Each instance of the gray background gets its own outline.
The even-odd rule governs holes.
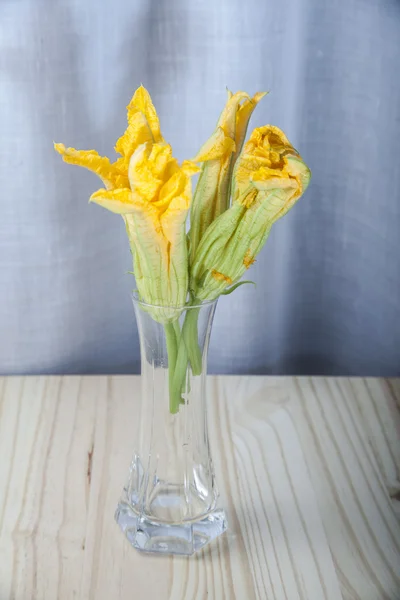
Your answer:
[[[99,183],[93,174],[64,164],[51,148],[53,140],[113,156],[113,145],[125,127],[125,105],[141,81],[150,91],[160,115],[164,136],[172,144],[179,159],[191,157],[212,131],[225,99],[225,86],[248,91],[272,90],[259,107],[251,125],[272,123],[282,127],[314,172],[311,188],[291,213],[277,224],[250,275],[258,287],[245,286],[219,303],[211,345],[209,370],[213,372],[400,375],[400,208],[399,204],[400,110],[400,3],[396,0],[295,0],[278,2],[255,0],[152,1],[0,0],[0,296],[0,372],[5,373],[113,373],[139,371],[138,339],[129,294],[132,287],[130,256],[122,219],[86,202]]]

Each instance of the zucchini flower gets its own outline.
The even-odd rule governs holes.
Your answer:
[[[134,268],[137,286],[141,299],[147,303],[162,306],[181,306],[185,305],[188,289],[188,262],[185,224],[191,200],[191,176],[200,169],[193,163],[186,161],[180,166],[173,156],[171,147],[162,138],[157,114],[147,91],[141,86],[135,93],[128,107],[128,126],[125,132],[117,141],[115,149],[121,156],[114,162],[92,150],[80,151],[55,143],[55,150],[62,155],[65,162],[85,167],[96,173],[102,180],[105,187],[92,194],[90,201],[95,202],[113,212],[123,215],[134,260]],[[163,311],[153,316],[159,320],[168,319],[167,314]]]
[[[232,197],[232,206],[216,219],[208,228],[200,242],[192,265],[190,285],[191,294],[198,300],[212,299],[217,297],[241,278],[244,272],[255,262],[255,258],[265,243],[274,222],[286,214],[308,187],[311,174],[308,168],[282,131],[276,127],[268,125],[254,130],[238,159],[233,174]]]
[[[112,190],[100,189],[91,196],[90,200],[114,212],[125,216],[126,227],[134,259],[134,268],[136,283],[141,299],[147,303],[160,306],[179,307],[185,305],[188,291],[188,273],[186,231],[185,225],[191,199],[191,177],[199,169],[192,163],[185,160],[181,167],[172,155],[171,146],[163,142],[153,144],[147,141],[137,148],[129,162],[128,176],[130,186]],[[161,311],[159,317],[167,315],[165,311]]]
[[[200,150],[193,161],[204,163],[196,188],[191,209],[191,226],[189,234],[190,254],[190,262],[192,263],[201,239],[211,223],[229,207],[230,185],[232,170],[236,159],[241,150],[245,138],[249,120],[254,109],[265,93],[258,93],[251,99],[247,93],[241,91],[234,94],[228,91],[228,99],[225,107],[218,121],[217,126],[213,134]]]

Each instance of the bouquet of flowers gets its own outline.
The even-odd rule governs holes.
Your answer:
[[[200,375],[202,367],[201,353],[197,338],[197,310],[189,310],[181,328],[175,309],[196,306],[231,292],[244,282],[240,279],[254,261],[267,239],[274,223],[289,211],[308,187],[311,172],[279,127],[268,125],[254,129],[246,143],[245,139],[250,117],[265,93],[258,93],[251,97],[246,92],[228,93],[228,97],[214,132],[192,159],[179,164],[173,155],[171,147],[163,138],[157,113],[147,90],[142,86],[136,90],[127,108],[128,127],[116,143],[115,149],[119,157],[112,162],[93,150],[81,151],[56,143],[55,148],[65,162],[87,168],[99,176],[104,186],[91,195],[90,200],[115,213],[122,215],[129,240],[138,294],[153,318],[164,326],[168,353],[170,413],[178,413],[186,372],[189,364],[193,375]],[[191,176],[201,172],[192,198]],[[187,220],[190,212],[190,227],[187,234]]]

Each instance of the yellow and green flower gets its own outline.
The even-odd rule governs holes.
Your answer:
[[[238,158],[233,174],[232,206],[211,223],[201,240],[191,266],[190,279],[190,290],[193,297],[199,301],[217,298],[228,287],[236,283],[251,265],[267,239],[273,223],[286,214],[307,188],[310,178],[310,171],[282,131],[275,126],[265,126],[254,130]]]
[[[90,200],[117,214],[121,214],[124,219],[134,261],[134,269],[139,296],[144,302],[162,307],[179,307],[185,305],[188,291],[188,267],[186,233],[186,221],[191,201],[191,176],[199,170],[194,162],[184,161],[181,166],[173,156],[171,146],[165,142],[161,135],[158,117],[148,92],[142,86],[136,92],[128,106],[128,126],[126,131],[116,143],[115,150],[122,156],[112,163],[108,158],[99,156],[95,150],[79,151],[55,143],[55,149],[62,155],[65,162],[85,167],[99,175],[105,186],[92,194]],[[159,320],[169,321],[168,311],[153,310],[153,316]]]

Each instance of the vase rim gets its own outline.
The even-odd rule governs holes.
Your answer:
[[[207,300],[193,304],[187,304],[179,306],[154,304],[147,302],[143,301],[140,299],[137,291],[133,291],[131,295],[133,302],[139,305],[146,307],[157,309],[163,309],[180,311],[185,310],[192,309],[201,308],[212,305],[217,303],[219,297],[212,300]]]

